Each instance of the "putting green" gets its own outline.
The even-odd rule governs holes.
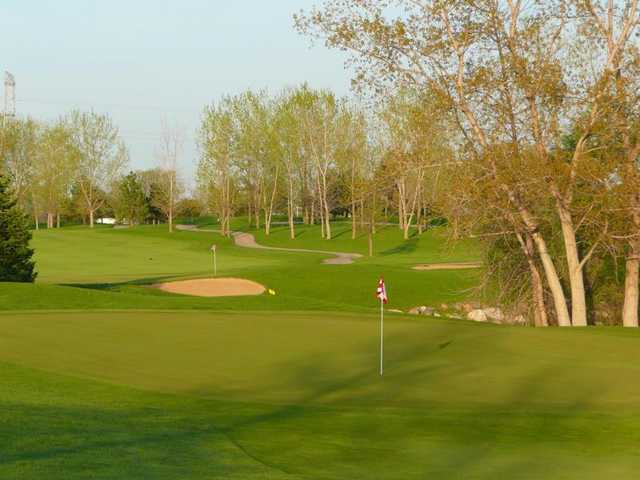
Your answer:
[[[181,312],[0,314],[0,370],[6,383],[1,395],[2,438],[12,440],[0,455],[0,472],[3,478],[34,478],[46,471],[49,478],[84,478],[88,470],[97,478],[123,478],[136,475],[147,478],[562,478],[571,479],[632,478],[640,464],[633,445],[640,439],[640,419],[634,411],[640,397],[637,333],[608,329],[576,331],[509,328],[441,320],[396,319],[387,321],[386,376],[377,375],[377,317],[364,315],[292,313],[193,313]]]

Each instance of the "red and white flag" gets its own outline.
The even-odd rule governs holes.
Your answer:
[[[377,289],[376,293],[376,297],[381,300],[384,304],[388,304],[388,298],[386,292],[385,284],[383,278],[380,278]]]

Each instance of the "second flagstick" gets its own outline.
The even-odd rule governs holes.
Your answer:
[[[388,301],[388,297],[387,297],[384,279],[381,277],[379,281],[376,293],[376,297],[380,300],[380,362],[380,376],[383,376],[383,365],[384,343],[384,306]]]

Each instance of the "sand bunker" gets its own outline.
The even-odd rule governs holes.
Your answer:
[[[241,296],[252,295],[259,295],[265,293],[265,287],[258,283],[249,280],[236,278],[209,278],[170,282],[153,285],[153,287],[166,292],[187,295],[206,297]]]
[[[443,263],[423,264],[414,266],[413,269],[426,271],[431,270],[451,270],[472,269],[476,269],[481,267],[483,263],[477,262],[467,262],[465,263]]]

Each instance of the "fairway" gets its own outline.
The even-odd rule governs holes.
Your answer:
[[[85,478],[88,470],[95,478],[355,478],[551,478],[574,479],[631,478],[640,466],[640,457],[626,447],[640,441],[640,420],[634,407],[640,399],[637,332],[536,330],[471,324],[435,319],[398,318],[388,322],[387,364],[385,378],[377,376],[376,316],[321,313],[66,313],[0,314],[0,367],[5,384],[1,397],[4,444],[0,466],[1,478],[77,478]],[[601,354],[596,362],[591,354],[596,346]],[[573,349],[564,348],[570,335]]]

